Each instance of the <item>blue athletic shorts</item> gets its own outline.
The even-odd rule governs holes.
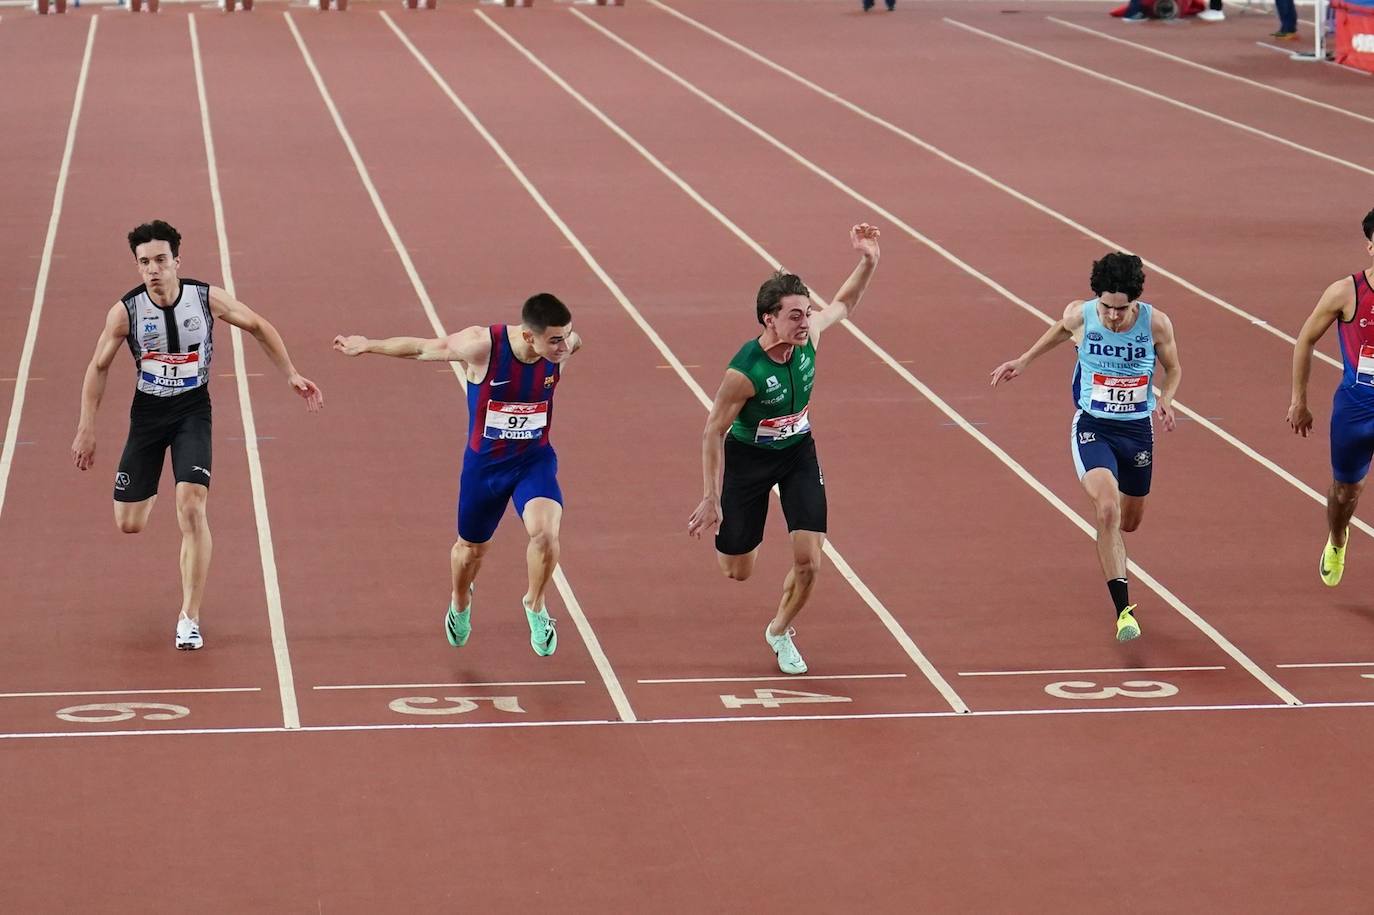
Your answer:
[[[1370,393],[1342,384],[1334,392],[1330,429],[1330,445],[1333,476],[1337,482],[1350,484],[1362,481],[1368,472],[1374,452],[1374,389]]]
[[[522,515],[526,504],[533,498],[549,498],[562,505],[563,498],[557,479],[558,459],[552,447],[535,448],[516,459],[494,463],[475,459],[466,453],[462,470],[457,510],[457,533],[462,540],[473,543],[485,543],[494,535],[508,502],[513,500],[516,513]]]
[[[1153,427],[1150,419],[1116,420],[1100,419],[1082,411],[1076,411],[1071,432],[1071,450],[1079,480],[1090,470],[1101,467],[1111,471],[1122,494],[1135,497],[1145,497],[1150,491],[1153,461]]]

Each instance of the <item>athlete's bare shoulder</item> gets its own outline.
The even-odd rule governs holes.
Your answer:
[[[1072,331],[1082,327],[1084,322],[1083,307],[1085,300],[1074,300],[1066,306],[1061,319],[1066,329]]]

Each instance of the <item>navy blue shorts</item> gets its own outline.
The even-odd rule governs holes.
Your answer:
[[[1374,389],[1356,389],[1343,384],[1337,387],[1334,397],[1330,428],[1330,445],[1334,481],[1349,484],[1360,482],[1368,473],[1374,452]]]
[[[558,462],[553,447],[535,448],[517,459],[493,463],[472,458],[470,454],[465,454],[457,508],[457,530],[459,538],[470,543],[485,543],[494,535],[508,502],[513,501],[516,512],[522,516],[526,504],[533,498],[549,498],[563,505],[563,498],[557,479]]]
[[[1100,419],[1082,411],[1076,411],[1071,432],[1071,450],[1079,480],[1089,471],[1101,467],[1111,471],[1122,494],[1134,497],[1145,497],[1150,491],[1153,461],[1153,429],[1151,419],[1113,420]]]

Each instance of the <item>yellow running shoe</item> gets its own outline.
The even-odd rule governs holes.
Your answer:
[[[1137,605],[1128,605],[1118,616],[1116,627],[1116,639],[1123,642],[1133,640],[1141,635],[1141,627],[1132,614]]]
[[[1322,582],[1329,587],[1334,587],[1338,585],[1343,575],[1346,550],[1349,544],[1349,534],[1347,528],[1345,545],[1338,548],[1333,545],[1329,536],[1322,554],[1319,569]]]

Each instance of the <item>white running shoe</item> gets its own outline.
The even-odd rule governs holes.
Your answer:
[[[197,650],[203,647],[204,642],[198,626],[198,621],[185,617],[180,617],[176,626],[175,647],[179,650]]]
[[[777,656],[779,669],[783,672],[789,674],[801,674],[807,672],[807,666],[792,640],[796,630],[789,627],[783,634],[775,636],[770,633],[771,623],[765,627],[765,639]]]
[[[1223,21],[1226,17],[1224,11],[1220,9],[1207,9],[1197,13],[1197,18],[1202,21],[1213,22]]]

